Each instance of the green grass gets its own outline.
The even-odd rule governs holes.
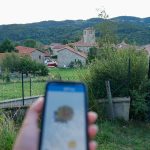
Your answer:
[[[49,71],[49,73],[55,76],[61,76],[62,80],[80,80],[80,76],[84,74],[85,74],[86,70],[87,69],[74,69],[68,68],[70,69],[58,68],[50,68]]]
[[[131,122],[127,123],[119,121],[113,121],[115,122],[107,121],[101,121],[103,122],[99,123],[100,132],[98,133],[97,140],[99,147],[98,145],[98,150],[149,150],[150,148],[150,124],[146,123],[136,122]]]
[[[0,115],[0,150],[12,150],[12,147],[16,137],[17,133],[17,131],[13,121],[5,116],[4,115]]]
[[[42,95],[44,94],[45,84],[46,86],[46,81],[50,79],[50,78],[55,79],[60,79],[60,75],[62,80],[68,80],[79,81],[80,79],[81,74],[84,74],[86,70],[87,69],[66,69],[52,68],[50,69],[49,70],[49,76],[45,77],[38,77],[32,78],[32,90],[31,95],[34,96],[38,95]],[[17,98],[21,98],[22,96],[22,85],[21,81],[13,80],[15,81],[13,81],[9,83],[3,83],[1,80],[0,85],[0,101],[10,99]],[[24,82],[24,96],[26,97],[30,96],[30,87],[29,78],[28,81]]]
[[[149,150],[150,148],[150,124],[146,123],[138,122],[132,122],[114,121],[100,121],[102,122],[98,122],[99,130],[96,140],[98,142],[98,146],[97,150]],[[15,142],[16,136],[20,126],[20,122],[19,125],[19,126],[14,124],[14,123],[11,119],[4,117],[6,116],[2,117],[0,114],[0,150],[11,150],[14,142]]]
[[[150,124],[146,123],[136,122],[129,122],[129,123],[121,121],[100,121],[102,122],[98,122],[98,127],[99,125],[100,130],[96,138],[96,139],[98,143],[98,150],[150,150]],[[14,142],[18,129],[11,120],[6,121],[6,119],[2,119],[0,115],[0,150],[5,150],[5,149],[9,150],[12,149],[13,142]],[[10,99],[15,98],[20,98],[22,95],[21,82],[12,82],[8,83],[0,83],[0,100]],[[80,76],[82,73],[82,75],[86,74],[86,69],[65,69],[51,68],[53,69],[49,69],[49,72],[50,76],[58,78],[61,76],[62,80],[80,80]],[[32,83],[32,95],[41,95],[44,93],[44,89],[46,82],[45,80],[49,78],[50,77],[40,78],[36,77],[38,78],[31,79],[35,81],[33,82]],[[25,97],[29,96],[30,95],[29,86],[29,82],[25,82],[24,86],[25,90]]]
[[[20,82],[14,83],[16,82],[11,82],[13,83],[1,83],[0,86],[0,100],[5,100],[9,99],[18,98],[22,97],[22,83]],[[41,95],[44,93],[44,89],[46,82],[32,82],[32,93],[31,91],[32,96]],[[29,82],[25,82],[24,85],[24,96],[26,97],[30,96],[30,84]]]

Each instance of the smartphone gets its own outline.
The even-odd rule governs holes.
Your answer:
[[[42,118],[41,133],[39,145],[39,150],[88,150],[88,144],[87,123],[87,113],[88,109],[87,90],[86,86],[82,83],[78,82],[56,82],[55,81],[47,83],[45,96],[45,100]]]

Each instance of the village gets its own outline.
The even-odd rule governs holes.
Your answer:
[[[73,43],[69,43],[64,45],[60,43],[52,43],[49,45],[43,45],[40,49],[22,46],[16,46],[15,48],[15,52],[21,56],[27,56],[31,57],[31,59],[44,64],[50,67],[68,68],[72,65],[76,65],[78,63],[82,65],[83,66],[85,66],[87,61],[88,55],[89,52],[92,47],[98,48],[98,43],[97,45],[95,34],[95,30],[93,27],[89,27],[84,30],[80,41]],[[149,57],[150,54],[150,44],[144,45],[142,46],[130,45],[122,41],[122,42],[114,46],[117,50],[125,49],[133,47],[137,49],[138,50],[145,50],[147,53]],[[6,54],[7,53],[0,53],[0,59],[4,58]],[[1,73],[1,68],[0,71]]]
[[[95,29],[91,27],[83,29],[83,33],[79,41],[66,44],[58,43],[51,43],[48,45],[43,45],[39,48],[35,48],[19,45],[15,46],[15,50],[12,52],[6,52],[0,53],[0,108],[7,111],[11,109],[11,114],[14,118],[15,122],[22,122],[20,118],[23,117],[26,110],[31,104],[37,100],[37,98],[44,95],[45,87],[47,81],[68,81],[83,82],[87,85],[89,100],[89,110],[93,110],[97,112],[100,117],[99,119],[102,123],[97,124],[102,128],[102,132],[98,133],[102,140],[97,140],[99,144],[104,143],[104,148],[107,144],[107,140],[110,139],[113,143],[115,138],[118,142],[119,140],[126,141],[127,132],[129,137],[128,141],[132,147],[136,148],[140,146],[141,150],[145,145],[145,149],[149,149],[149,132],[146,131],[149,129],[149,124],[145,123],[150,121],[150,107],[149,103],[150,93],[149,95],[150,87],[150,62],[149,58],[150,54],[150,44],[140,46],[136,45],[127,44],[124,40],[120,43],[111,45],[111,47],[101,47],[95,35]],[[134,139],[140,141],[133,143],[130,139]],[[16,138],[12,137],[11,147],[15,139]],[[128,148],[129,146],[125,141],[124,145]],[[143,144],[146,138],[147,145]],[[94,57],[88,57],[93,53]],[[95,54],[95,49],[99,52]],[[16,129],[16,124],[12,126]],[[120,143],[119,146],[118,150],[120,150]],[[92,60],[88,59],[92,58]],[[0,124],[1,126],[1,119]]]
[[[80,41],[73,43],[69,43],[65,45],[64,45],[60,43],[52,43],[49,45],[45,45],[43,46],[39,49],[29,47],[21,46],[16,46],[15,49],[17,53],[21,56],[29,56],[34,60],[38,62],[46,64],[49,67],[53,67],[66,68],[70,66],[70,64],[78,61],[81,62],[82,65],[85,66],[90,48],[94,47],[98,47],[98,45],[96,42],[95,31],[93,27],[88,27],[90,28],[86,28],[83,32],[83,36],[82,36]],[[138,46],[134,45],[134,47],[138,50],[145,50],[150,56],[150,44],[142,46]],[[118,49],[125,49],[131,47],[133,47],[133,45],[126,44],[124,41],[114,47],[116,47]],[[7,54],[3,53],[0,53],[0,58],[2,59]]]

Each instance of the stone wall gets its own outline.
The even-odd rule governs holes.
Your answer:
[[[117,97],[112,99],[113,103],[114,117],[114,118],[118,118],[123,119],[127,121],[129,120],[129,116],[130,104],[130,97]],[[110,107],[107,99],[102,99],[98,100],[98,101],[100,105],[99,108],[104,110],[104,111],[106,115],[109,119],[112,119],[112,112],[110,111]]]
[[[24,99],[24,104],[23,106],[23,102],[22,98],[8,100],[2,101],[0,103],[0,109],[10,108],[19,107],[23,107],[21,106],[27,107],[31,105],[32,103],[38,99],[38,97],[41,97],[39,96],[35,96],[31,97],[28,97]]]

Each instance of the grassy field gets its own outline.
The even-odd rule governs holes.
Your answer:
[[[98,123],[99,129],[100,129],[98,134],[96,138],[97,143],[98,141],[98,146],[97,150],[149,150],[150,148],[150,124],[146,123],[136,122],[128,122],[128,123],[120,121],[102,121]],[[10,119],[6,120],[7,119],[1,119],[1,116],[0,118],[0,150],[12,150],[12,147],[16,137],[17,133],[19,129]]]
[[[102,121],[99,125],[100,131],[97,137],[97,141],[99,145],[98,150],[150,150],[150,124],[146,123],[136,122],[132,122],[126,123],[128,122],[114,121],[115,122],[107,121]]]
[[[64,69],[54,68],[50,68],[49,71],[49,76],[47,77],[40,77],[32,78],[32,96],[41,95],[45,94],[44,93],[44,90],[47,79],[48,81],[50,78],[54,79],[71,80],[76,81],[80,80],[81,73],[82,74],[84,74],[86,70],[84,69]],[[18,98],[22,97],[22,85],[21,81],[11,81],[13,82],[5,83],[1,82],[0,85],[0,101],[9,99]],[[27,80],[24,84],[24,93],[25,97],[31,96],[30,95],[30,85],[29,78],[27,83]]]
[[[14,83],[16,82],[11,82],[13,83],[6,83],[0,84],[0,100],[5,100],[9,99],[18,98],[22,97],[22,83],[20,82]],[[45,85],[46,82],[32,82],[32,96],[38,95],[42,95],[44,93],[44,89]],[[29,82],[25,82],[24,85],[24,96],[26,97],[30,96],[30,84]]]
[[[98,149],[96,150],[150,150],[150,124],[146,123],[136,122],[111,121],[103,121],[99,122],[98,120],[98,125],[100,129],[96,139],[98,143]],[[44,88],[47,80],[52,77],[59,79],[61,75],[61,80],[80,80],[80,76],[82,73],[82,75],[86,74],[86,69],[65,69],[51,68],[53,69],[49,69],[49,77],[41,78],[33,78],[32,81],[32,95],[42,95],[44,92]],[[11,150],[17,134],[17,132],[19,129],[18,125],[14,124],[12,120],[3,119],[0,115],[0,150]],[[17,98],[21,97],[21,93],[22,91],[21,86],[21,82],[12,82],[8,83],[0,83],[0,100],[15,98]],[[25,92],[25,96],[29,96],[30,94],[29,86],[30,86],[29,82],[26,81],[24,84]]]
[[[80,80],[80,76],[84,74],[85,74],[86,70],[87,69],[70,69],[56,68],[51,68],[50,70],[49,68],[49,73],[55,76],[58,76],[59,77],[60,75],[63,80],[76,80],[74,81],[79,80]]]

